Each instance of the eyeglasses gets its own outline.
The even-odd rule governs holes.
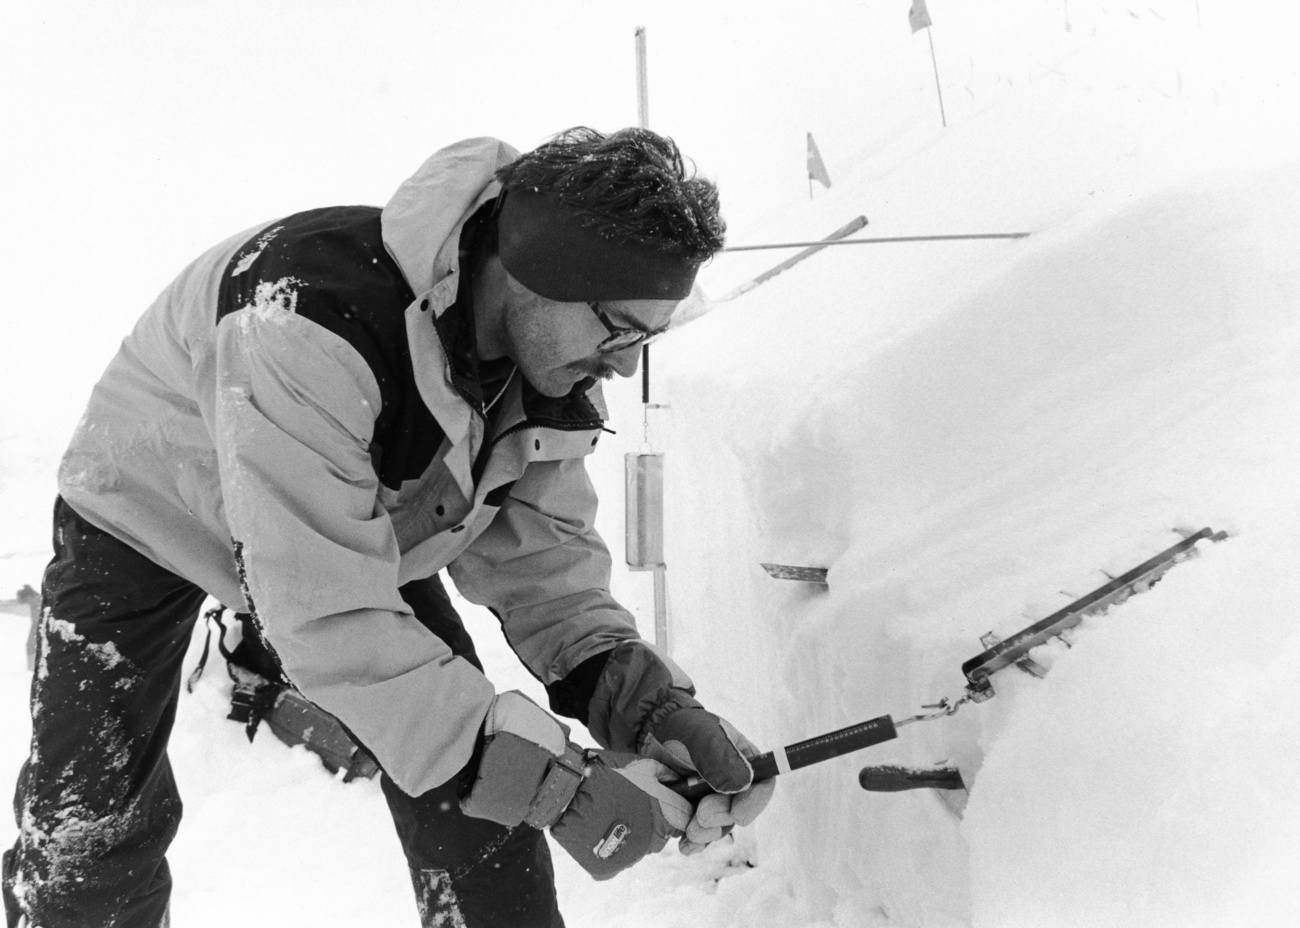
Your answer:
[[[647,330],[636,328],[616,326],[601,308],[598,302],[589,301],[588,305],[611,334],[596,347],[599,353],[613,353],[640,344],[647,344],[669,330],[670,323],[654,330]]]

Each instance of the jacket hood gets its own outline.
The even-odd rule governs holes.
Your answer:
[[[438,278],[436,267],[453,266],[459,237],[452,234],[481,203],[497,195],[500,188],[494,177],[496,171],[519,156],[518,150],[500,140],[488,136],[461,141],[440,150],[427,159],[415,173],[401,185],[383,209],[381,222],[384,242],[416,295],[429,290]],[[451,255],[439,255],[447,248],[451,249]]]

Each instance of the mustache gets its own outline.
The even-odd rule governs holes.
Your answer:
[[[615,368],[611,365],[598,359],[594,360],[577,362],[570,366],[577,373],[594,382],[596,379],[611,380],[616,374]]]
[[[612,380],[616,373],[614,368],[599,361],[584,363],[573,364],[571,369],[583,376],[574,385],[569,392],[570,396],[578,396],[585,395],[594,387],[598,380]]]

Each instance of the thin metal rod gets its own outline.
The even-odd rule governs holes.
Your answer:
[[[665,571],[662,567],[654,570],[654,628],[656,645],[666,654],[670,653],[671,645],[669,634],[667,592]],[[647,52],[645,27],[637,27],[635,31],[638,125],[642,128],[649,129]],[[650,401],[650,357],[649,344],[642,347],[642,397],[645,434],[645,444],[649,444],[648,412]]]
[[[649,128],[646,29],[642,26],[635,29],[635,43],[637,78],[637,95],[638,125],[642,128]],[[650,365],[649,346],[645,345],[642,351],[642,404],[648,407],[650,401]],[[648,420],[646,426],[648,435]]]
[[[1227,536],[1206,527],[1058,611],[1001,641],[962,664],[962,670],[968,682],[967,691],[977,701],[982,701],[993,694],[989,678],[994,673],[1014,663],[1031,650],[1064,630],[1079,624],[1084,617],[1108,607],[1118,597],[1127,595],[1127,588],[1148,580],[1152,581],[1181,560],[1189,556],[1198,541],[1207,538],[1215,542]]]
[[[867,225],[868,221],[865,216],[859,216],[821,241],[813,243],[805,243],[808,247],[774,267],[734,289],[716,302],[720,303],[734,299],[753,289],[789,269],[819,251],[824,244],[833,244]]]
[[[939,104],[941,115],[941,121],[944,128],[946,128],[946,115],[944,109],[939,75],[932,34],[932,28],[927,28],[927,35],[931,52]]]
[[[671,654],[672,644],[670,634],[665,570],[661,568],[653,571],[654,585],[655,636],[656,646],[666,654]]]
[[[637,80],[638,125],[642,128],[649,128],[646,35],[645,27],[637,27],[635,31]]]
[[[1013,233],[989,233],[861,238],[810,242],[799,242],[757,245],[723,247],[722,252],[734,252],[817,246],[941,241],[1004,239],[1017,239],[1029,237],[1031,232],[1015,232]]]
[[[642,402],[644,406],[650,404],[650,345],[643,345],[642,352]]]

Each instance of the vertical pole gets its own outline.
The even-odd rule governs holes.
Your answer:
[[[644,129],[649,129],[648,79],[646,35],[646,27],[637,27],[635,31],[638,126]],[[653,570],[654,585],[655,643],[666,655],[669,651],[666,578],[663,567]],[[646,444],[649,436],[648,413],[650,402],[650,354],[648,345],[642,348],[642,397]]]
[[[648,83],[646,33],[645,26],[635,28],[635,43],[636,57],[638,127],[645,129],[649,129],[648,100]],[[649,375],[649,346],[644,346],[642,350],[642,399],[646,421],[645,425],[648,433]]]
[[[645,129],[649,129],[648,100],[648,81],[646,35],[646,28],[642,26],[635,29],[638,127]],[[642,351],[642,402],[647,407],[646,414],[648,419],[649,389],[649,349],[646,345]]]
[[[669,654],[671,647],[667,609],[666,573],[663,569],[653,571],[655,600],[655,643],[665,654]]]
[[[932,61],[936,83],[936,87],[941,115],[941,121],[944,128],[946,128],[946,117],[943,102],[939,75],[932,36],[932,27],[927,27],[926,31],[932,57]]]
[[[637,90],[638,124],[641,128],[649,128],[646,41],[646,32],[645,27],[637,27],[635,31],[637,74]]]

